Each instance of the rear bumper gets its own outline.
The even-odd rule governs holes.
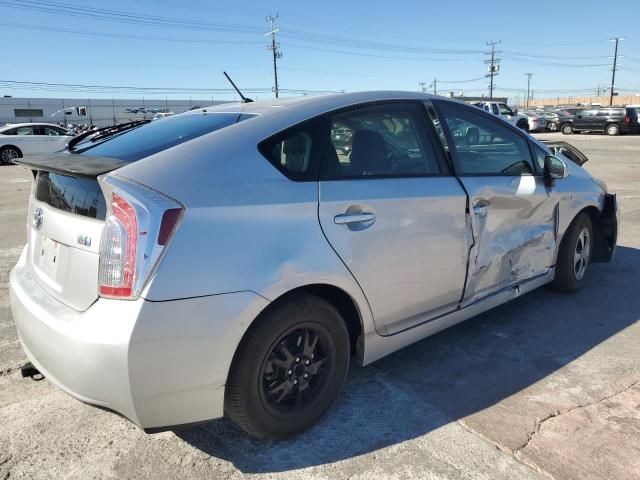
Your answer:
[[[142,428],[153,429],[202,421],[224,416],[224,385],[235,349],[247,325],[268,302],[250,291],[191,299],[160,302],[151,302],[141,298],[134,301],[100,299],[84,312],[73,310],[47,294],[34,279],[23,253],[10,278],[11,307],[22,346],[29,360],[53,383],[79,400],[118,412]]]

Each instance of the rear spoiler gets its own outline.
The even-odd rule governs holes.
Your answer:
[[[116,158],[100,157],[94,157],[75,154],[67,152],[62,152],[58,153],[31,156],[15,159],[14,163],[21,165],[35,171],[45,171],[92,179],[96,178],[100,175],[117,169],[130,163]]]
[[[579,150],[574,146],[564,141],[544,140],[540,140],[544,143],[549,147],[554,154],[560,154],[564,156],[575,163],[581,166],[588,161],[588,158]]]

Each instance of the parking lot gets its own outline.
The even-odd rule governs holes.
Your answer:
[[[590,160],[585,167],[617,193],[622,212],[619,246],[613,263],[591,265],[587,287],[577,295],[565,295],[543,288],[365,367],[353,367],[339,403],[320,424],[294,440],[276,443],[253,440],[224,419],[185,430],[148,435],[118,416],[80,403],[44,380],[21,379],[19,367],[25,362],[11,317],[8,294],[9,272],[20,254],[25,237],[26,207],[31,175],[18,166],[0,166],[0,478],[237,478],[243,476],[273,478],[449,478],[528,479],[640,478],[640,216],[640,135],[624,136],[543,134],[539,137],[567,140],[583,151]]]

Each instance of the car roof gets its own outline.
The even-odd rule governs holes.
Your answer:
[[[340,108],[362,103],[390,100],[428,100],[434,98],[461,103],[465,103],[454,99],[421,92],[397,91],[368,91],[314,96],[290,97],[263,100],[247,103],[229,103],[199,108],[186,112],[180,115],[204,113],[233,113],[265,116],[286,110],[292,114],[300,114],[304,116],[313,116]]]
[[[18,123],[10,124],[0,127],[0,131],[3,131],[9,129],[22,127],[29,126],[47,126],[51,127],[64,128],[59,125],[55,124],[47,123],[41,123],[32,122],[28,123]]]

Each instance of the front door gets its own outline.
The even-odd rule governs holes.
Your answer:
[[[438,102],[439,111],[449,129],[448,144],[458,174],[469,196],[469,213],[473,230],[473,245],[471,249],[468,275],[463,306],[515,283],[547,273],[553,265],[556,246],[556,236],[557,202],[543,182],[541,166],[532,157],[528,140],[524,134],[474,108],[449,102]]]
[[[597,119],[598,110],[585,110],[578,113],[574,119],[573,124],[574,128],[578,130],[593,130],[598,128],[598,117]]]
[[[422,105],[390,102],[352,109],[331,115],[323,156],[323,165],[319,189],[319,219],[327,239],[360,285],[372,309],[377,331],[383,335],[392,334],[457,308],[463,291],[468,253],[467,230],[465,213],[466,197],[457,180],[445,172],[442,151],[434,148],[437,140],[425,121]]]

